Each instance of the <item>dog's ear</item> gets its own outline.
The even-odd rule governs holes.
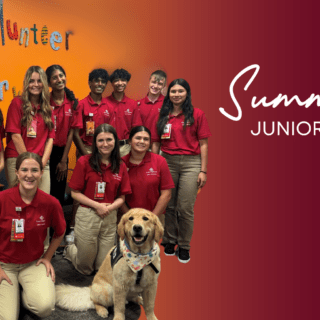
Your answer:
[[[155,229],[155,241],[158,243],[163,236],[164,232],[164,229],[159,219],[156,215],[153,214]]]
[[[118,234],[121,240],[123,240],[125,236],[125,228],[126,218],[127,214],[123,215],[118,225]]]

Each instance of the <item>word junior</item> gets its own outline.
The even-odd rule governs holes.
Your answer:
[[[10,20],[6,20],[7,33],[10,40],[18,40],[19,37],[17,24],[15,21],[13,24],[13,33],[11,29],[11,24]],[[62,36],[59,32],[55,31],[51,33],[49,42],[52,49],[56,51],[60,49],[60,47],[55,45],[55,43],[61,43],[63,40]],[[29,32],[30,34],[29,28],[20,28],[20,37],[19,44],[22,45],[25,37],[25,47],[29,46]],[[3,4],[4,0],[0,0],[0,20],[1,28],[2,46],[6,45],[5,44],[4,19],[3,16]],[[46,25],[44,25],[41,31],[41,41],[44,46],[48,43],[48,29]],[[38,44],[37,35],[38,30],[35,23],[32,28],[30,28],[34,35],[33,40],[34,38],[34,44]],[[73,33],[67,30],[65,40],[65,47],[67,51],[69,48],[69,35]]]
[[[271,125],[267,125],[265,121],[258,121],[258,128],[256,132],[251,129],[251,135],[257,136],[261,134],[265,134],[266,136],[279,135],[277,136],[284,135],[290,135],[294,136],[295,134],[303,136],[308,136],[311,132],[315,136],[317,131],[320,131],[320,122],[313,122],[313,125],[306,121],[302,121],[297,124],[295,122],[291,122],[287,121],[284,125],[280,122],[271,121]]]

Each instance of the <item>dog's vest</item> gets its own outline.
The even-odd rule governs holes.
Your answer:
[[[120,242],[118,242],[117,245],[112,251],[110,257],[111,255],[111,262],[112,270],[114,266],[122,257],[123,259],[123,254],[121,253],[120,246]],[[137,272],[136,286],[137,285],[139,285],[142,277],[143,271],[143,269],[142,269]],[[155,273],[159,273],[159,270],[155,267],[153,263],[151,262],[152,263],[148,264],[154,271]]]

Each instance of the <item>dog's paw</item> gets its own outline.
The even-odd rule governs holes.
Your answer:
[[[136,296],[129,301],[131,301],[139,305],[143,305],[143,298],[140,296]]]
[[[100,305],[95,305],[96,311],[99,316],[103,318],[107,318],[108,316],[108,312],[107,308],[104,307]]]

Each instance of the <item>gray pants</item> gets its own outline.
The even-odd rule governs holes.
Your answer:
[[[170,243],[177,244],[181,248],[189,250],[193,232],[194,220],[194,206],[198,190],[197,180],[201,169],[201,159],[200,155],[170,155],[163,152],[163,155],[167,161],[175,186],[172,190],[172,196],[165,213],[165,230],[162,244]]]

